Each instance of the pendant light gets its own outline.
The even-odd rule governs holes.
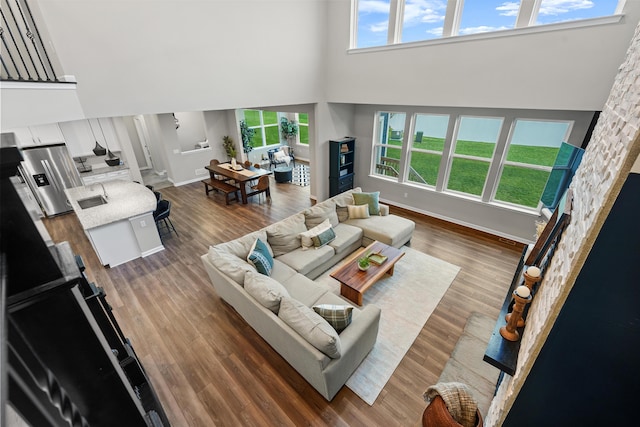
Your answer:
[[[101,156],[105,155],[107,150],[99,144],[96,137],[92,127],[90,121],[88,121],[89,125],[90,128],[95,141],[95,146],[93,150],[94,154],[97,156]]]
[[[106,137],[103,130],[100,122],[98,118],[98,123],[100,128],[103,135],[103,137],[107,146],[107,157],[105,160],[106,164],[110,166],[118,166],[120,163],[120,158],[116,156],[112,153],[108,147],[108,145],[106,142]]]

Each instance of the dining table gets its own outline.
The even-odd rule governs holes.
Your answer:
[[[243,205],[248,203],[247,186],[247,182],[255,180],[264,175],[269,175],[272,173],[270,170],[237,164],[236,168],[241,167],[241,169],[235,170],[231,163],[221,163],[214,165],[208,165],[204,167],[210,172],[211,179],[217,179],[215,175],[220,175],[231,179],[238,183]]]

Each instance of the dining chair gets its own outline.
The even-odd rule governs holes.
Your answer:
[[[250,195],[258,195],[260,198],[265,193],[267,201],[271,202],[269,183],[269,179],[268,175],[262,175],[258,180],[256,185],[251,186],[252,194]]]
[[[213,173],[212,178],[217,179],[223,181],[227,181],[233,183],[234,179],[225,176]],[[211,167],[220,164],[220,161],[216,159],[211,159],[210,162],[209,166]]]
[[[155,212],[154,210],[153,215],[161,240],[163,236],[171,233],[172,231],[176,233],[176,237],[178,235],[177,231],[170,219],[171,203],[169,200],[162,199],[157,202],[157,206]]]

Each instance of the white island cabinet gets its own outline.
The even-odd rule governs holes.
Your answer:
[[[157,203],[154,193],[143,185],[128,181],[115,180],[65,190],[68,198],[96,253],[104,266],[114,267],[137,258],[150,255],[164,249],[153,216]],[[92,207],[81,207],[82,200],[98,198],[102,196],[106,202]]]

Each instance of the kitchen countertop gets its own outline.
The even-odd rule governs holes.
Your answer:
[[[107,203],[99,206],[83,209],[79,206],[78,201],[93,196],[104,195],[100,183],[66,189],[65,192],[82,226],[86,230],[140,215],[155,210],[157,203],[154,193],[145,186],[134,182],[121,180],[115,180],[102,183],[107,193]]]
[[[83,177],[93,176],[123,170],[128,170],[129,166],[125,163],[126,164],[110,167],[111,166],[101,167],[95,167],[95,165],[92,165],[92,170],[87,172],[80,172],[80,176]]]

